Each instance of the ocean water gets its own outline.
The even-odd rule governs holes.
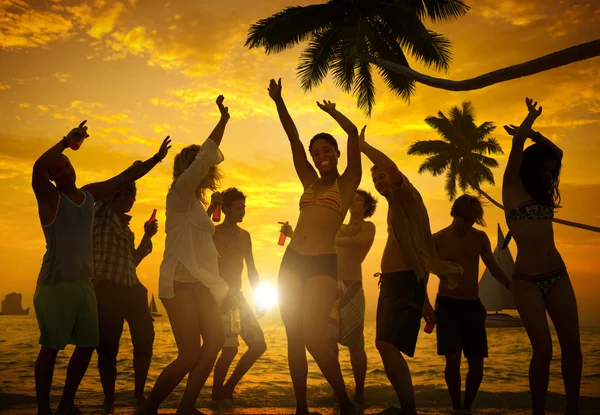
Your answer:
[[[475,406],[488,413],[492,408],[525,411],[529,408],[528,379],[528,368],[531,350],[524,328],[488,328],[489,357],[485,362],[485,375]],[[38,343],[39,332],[34,316],[0,316],[0,409],[13,408],[10,413],[28,413],[35,408],[34,365],[39,348]],[[269,349],[237,386],[234,407],[251,408],[293,408],[295,404],[287,365],[285,332],[280,320],[273,315],[261,321]],[[420,332],[415,358],[408,359],[415,387],[417,403],[420,408],[431,408],[436,414],[451,406],[444,382],[444,358],[436,355],[436,335]],[[581,334],[584,362],[582,385],[582,408],[585,413],[600,413],[600,328],[581,328]],[[397,404],[396,398],[385,374],[381,360],[374,345],[375,333],[374,322],[368,322],[365,331],[366,351],[369,363],[366,384],[367,413]],[[176,348],[167,318],[163,316],[155,320],[156,335],[153,360],[147,384],[149,391],[163,367],[176,357]],[[118,404],[126,405],[130,402],[133,392],[132,349],[129,332],[126,325],[121,342],[118,365],[117,398]],[[309,354],[309,405],[320,408],[333,408],[337,405],[331,391]],[[78,392],[77,401],[93,408],[101,405],[103,397],[94,354],[91,364]],[[564,390],[560,373],[560,348],[553,332],[554,347],[548,403],[550,411],[562,412],[564,406]],[[55,405],[60,397],[64,383],[68,361],[73,347],[69,346],[57,359],[52,395]],[[354,383],[348,352],[342,348],[340,354],[340,362],[347,386],[352,397]],[[210,399],[212,377],[198,399],[198,406],[220,411]],[[175,408],[183,390],[183,383],[165,402],[166,407]],[[465,360],[463,366],[463,386],[467,368]],[[238,358],[245,349],[242,344]],[[230,408],[228,413],[237,412]]]

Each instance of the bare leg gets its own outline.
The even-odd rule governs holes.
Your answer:
[[[329,337],[326,341],[327,347],[333,352],[336,357],[336,359],[339,359],[339,349],[338,345],[337,340],[330,338]]]
[[[222,348],[226,339],[224,329],[222,324],[220,308],[212,295],[208,289],[202,286],[202,288],[194,287],[194,293],[196,302],[196,310],[199,320],[201,333],[203,341],[199,360],[196,365],[190,373],[188,379],[182,400],[176,413],[181,415],[186,414],[197,414],[200,412],[195,409],[196,401],[201,390],[212,371],[219,352]]]
[[[308,414],[307,396],[307,380],[308,366],[306,356],[306,351],[303,337],[302,316],[303,282],[300,278],[285,269],[281,269],[278,283],[278,287],[280,302],[280,312],[286,331],[288,354],[288,363],[297,405],[296,410],[296,415]]]
[[[149,313],[149,307],[147,295],[147,290],[141,285],[138,292],[131,296],[131,303],[125,318],[129,325],[133,347],[133,365],[135,380],[135,388],[134,397],[138,406],[145,401],[144,394],[145,386],[153,354],[153,346],[155,335],[153,320]]]
[[[199,359],[201,350],[200,341],[200,324],[198,314],[196,310],[196,300],[191,289],[175,287],[175,298],[162,300],[168,315],[178,350],[178,357],[164,369],[159,376],[150,394],[146,405],[140,414],[155,414],[159,406],[164,400],[179,384],[183,379],[196,365]]]
[[[222,390],[225,379],[228,371],[231,364],[238,352],[238,347],[224,347],[221,351],[220,355],[215,365],[214,374],[213,387],[211,396],[212,400],[225,399],[222,395]]]
[[[469,368],[466,380],[465,395],[465,399],[463,409],[467,410],[471,410],[473,402],[477,394],[483,378],[484,358],[469,358],[468,361]]]
[[[235,388],[241,379],[250,369],[253,365],[265,352],[267,348],[266,343],[262,341],[250,344],[248,349],[240,359],[230,378],[226,383],[223,389],[223,397],[227,399],[231,399]]]
[[[451,399],[453,408],[454,410],[458,410],[462,409],[461,388],[461,375],[460,371],[461,361],[461,351],[453,354],[446,355],[445,379]]]
[[[76,347],[69,362],[64,390],[58,409],[65,411],[73,410],[74,406],[74,398],[80,384],[85,374],[95,348],[93,347]]]
[[[400,351],[396,347],[389,343],[380,341],[376,343],[377,348],[382,358],[385,370],[391,383],[395,390],[398,397],[403,415],[416,414],[416,408],[413,385],[409,367],[405,359]]]
[[[47,348],[41,346],[35,365],[35,374],[36,396],[38,408],[38,415],[52,415],[50,404],[50,393],[53,377],[53,373],[58,352],[59,351]]]
[[[544,299],[541,293],[534,284],[524,281],[513,279],[513,293],[519,314],[523,322],[532,346],[533,354],[529,369],[529,374],[530,390],[532,401],[532,411],[533,415],[541,415],[545,414],[545,403],[548,389],[550,364],[552,356],[552,343],[551,336],[546,316],[546,307]]]
[[[339,363],[333,351],[326,346],[326,329],[334,302],[337,295],[337,282],[328,276],[316,276],[311,278],[305,283],[303,313],[303,329],[306,346],[326,379],[334,391],[340,403],[340,414],[354,413],[356,408],[348,396]]]
[[[548,312],[554,324],[561,348],[561,369],[566,392],[567,404],[566,414],[571,415],[579,414],[579,407],[580,387],[582,372],[582,353],[581,349],[577,303],[571,282],[567,275],[558,282],[556,286],[546,297],[546,301]]]
[[[351,362],[352,367],[355,381],[356,388],[355,395],[353,401],[357,403],[362,406],[364,406],[364,387],[366,375],[367,367],[367,357],[365,352],[364,347],[358,347],[349,349]]]

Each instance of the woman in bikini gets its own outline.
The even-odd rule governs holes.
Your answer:
[[[567,414],[577,414],[579,410],[579,397],[582,363],[577,303],[572,285],[564,263],[554,243],[552,221],[555,209],[559,207],[560,197],[558,187],[562,156],[562,150],[538,132],[530,128],[543,109],[527,97],[526,102],[529,113],[520,126],[504,127],[509,134],[514,135],[512,146],[503,180],[502,194],[508,227],[515,240],[518,250],[513,278],[513,292],[519,313],[525,326],[533,351],[529,372],[530,387],[533,415],[544,414],[549,378],[549,369],[552,356],[552,341],[546,314],[552,319],[561,348],[562,373],[567,399]],[[524,150],[524,144],[528,137],[535,143]]]
[[[361,159],[359,147],[359,134],[356,126],[337,110],[334,103],[326,101],[316,104],[336,120],[348,135],[348,162],[346,170],[340,175],[337,166],[340,155],[337,142],[329,133],[319,133],[310,140],[309,151],[316,169],[310,164],[295,125],[287,110],[281,94],[281,79],[277,82],[271,80],[268,90],[270,96],[275,102],[280,119],[291,145],[295,169],[305,190],[299,201],[300,213],[296,228],[282,261],[279,276],[280,311],[286,330],[288,345],[288,361],[297,403],[296,414],[308,414],[307,397],[307,364],[305,347],[309,351],[334,391],[340,403],[340,414],[353,414],[357,410],[347,394],[339,364],[334,354],[326,345],[326,328],[337,293],[337,264],[335,237],[352,202],[361,178]]]

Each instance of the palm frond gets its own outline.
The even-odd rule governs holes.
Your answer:
[[[375,102],[375,88],[371,73],[370,64],[365,60],[359,62],[357,70],[353,93],[357,98],[357,106],[361,109],[366,110],[367,115],[371,116],[372,109]]]
[[[333,2],[323,4],[311,5],[303,7],[298,6],[286,8],[282,11],[271,16],[260,20],[250,27],[245,45],[249,48],[255,48],[264,47],[267,54],[280,52],[293,47],[301,42],[305,41],[318,32],[326,28],[331,27],[343,16],[343,9]]]
[[[430,157],[423,162],[420,166],[418,171],[420,175],[424,172],[430,173],[434,176],[437,176],[443,173],[451,162],[451,158],[450,158],[445,154],[439,154]]]
[[[489,168],[497,168],[500,164],[493,158],[482,155],[482,154],[473,153],[468,157],[471,158],[474,163],[478,163]]]
[[[476,136],[477,140],[482,140],[484,139],[496,129],[496,127],[493,122],[485,122],[476,128]]]
[[[471,150],[476,153],[483,154],[504,154],[504,153],[500,145],[495,138],[489,138],[486,140],[479,141],[472,145]]]
[[[381,22],[390,32],[395,34],[400,45],[418,61],[428,67],[433,67],[437,70],[447,70],[451,61],[451,44],[449,40],[442,35],[427,29],[423,23],[419,19],[410,9],[398,2],[395,2],[388,5],[381,17]]]
[[[371,29],[368,34],[370,46],[370,55],[408,67],[410,67],[405,55],[397,41],[395,36],[387,30],[378,19],[369,19],[368,21]],[[416,89],[416,85],[415,81],[394,71],[378,66],[378,71],[388,88],[394,92],[406,102],[410,102],[410,98]]]
[[[424,119],[425,123],[433,129],[444,139],[451,143],[455,142],[456,140],[457,131],[456,130],[448,118],[440,111],[438,113],[438,117],[430,116]]]
[[[447,154],[448,157],[455,149],[452,145],[445,141],[439,140],[424,140],[422,141],[418,141],[412,144],[409,148],[407,154],[412,155],[417,155],[424,156],[428,155]]]
[[[457,172],[456,163],[454,160],[450,165],[450,166],[446,173],[446,178],[445,189],[450,201],[455,200],[457,192],[456,186]]]
[[[297,74],[301,81],[301,85],[304,91],[309,91],[314,87],[319,86],[329,70],[334,51],[339,43],[339,32],[336,28],[330,27],[324,31],[316,34],[300,57],[300,63],[297,69]]]
[[[410,0],[409,2],[415,9],[419,17],[422,19],[426,16],[435,22],[446,22],[460,17],[466,14],[470,7],[461,0]]]

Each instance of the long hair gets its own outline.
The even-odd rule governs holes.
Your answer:
[[[485,227],[486,225],[483,217],[484,213],[482,204],[480,198],[467,194],[463,194],[455,200],[451,209],[451,217],[460,217],[469,222],[477,223],[479,225]]]
[[[560,207],[559,179],[561,167],[561,162],[549,147],[539,144],[533,144],[524,150],[523,157],[520,169],[520,177],[527,191],[535,200],[543,205],[556,209]],[[557,164],[556,168],[552,171],[550,180],[543,180],[544,166],[545,162],[555,160]]]
[[[184,148],[180,153],[176,155],[174,159],[172,188],[181,174],[192,164],[201,148],[199,145],[194,144]],[[198,199],[202,204],[206,205],[208,204],[206,196],[207,190],[214,192],[217,191],[222,176],[220,170],[217,166],[213,166],[209,170],[206,176],[202,180],[196,191],[196,195]]]

